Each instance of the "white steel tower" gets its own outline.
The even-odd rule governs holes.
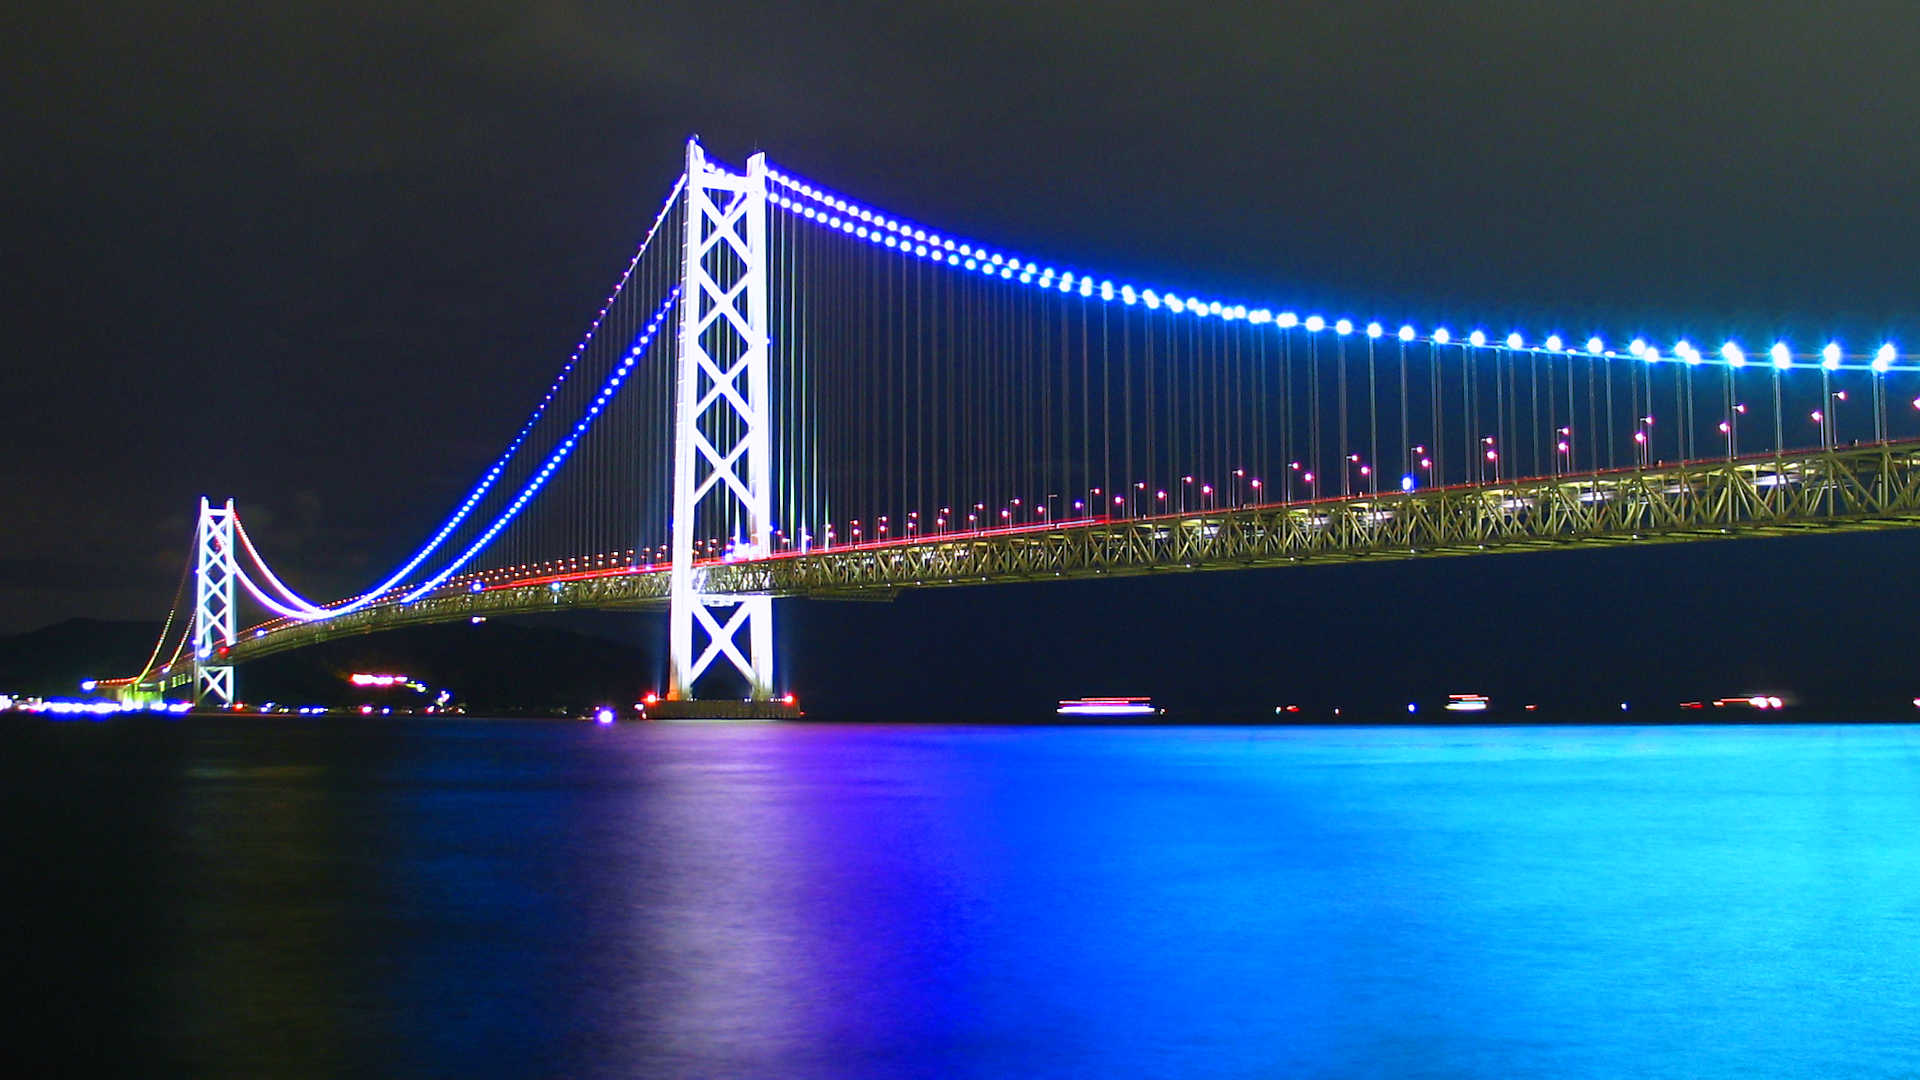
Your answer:
[[[730,557],[755,558],[771,552],[769,356],[766,238],[766,168],[763,154],[750,157],[744,177],[709,164],[697,139],[688,141],[686,171],[686,226],[676,382],[673,500],[671,526],[670,700],[691,700],[694,684],[716,659],[724,656],[748,681],[754,701],[768,701],[774,696],[772,597],[711,595],[703,591],[704,569],[693,564],[695,539],[704,525],[720,535],[743,526],[744,546],[736,545]],[[698,623],[706,642],[696,655],[693,628]],[[736,637],[743,625],[747,629],[745,653]]]
[[[234,509],[231,498],[221,507],[215,507],[203,496],[196,533],[196,600],[193,648],[195,704],[211,696],[224,705],[232,705],[235,696],[233,667],[223,659],[236,639]]]

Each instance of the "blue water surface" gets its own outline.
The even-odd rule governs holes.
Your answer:
[[[1751,1077],[1920,1077],[1920,729],[1906,724],[1715,727],[1150,728],[591,724],[283,718],[21,725],[4,731],[4,800],[16,879],[8,950],[49,1063],[143,1074],[740,1077]]]

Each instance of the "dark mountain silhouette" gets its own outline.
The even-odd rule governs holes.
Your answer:
[[[25,633],[0,636],[0,692],[52,696],[78,696],[81,680],[137,672],[152,650],[161,626],[159,622],[115,621],[75,618]]]

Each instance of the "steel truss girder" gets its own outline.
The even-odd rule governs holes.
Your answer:
[[[906,588],[1404,557],[1571,548],[1607,544],[1789,534],[1814,529],[1862,529],[1920,524],[1920,445],[1910,443],[1827,450],[1476,486],[1087,524],[1047,531],[965,534],[907,545],[876,545],[711,569],[710,588],[812,596],[882,594]]]
[[[669,699],[692,698],[695,683],[715,660],[723,658],[746,678],[755,701],[774,697],[771,600],[769,596],[743,597],[708,589],[706,567],[694,564],[693,546],[702,510],[735,513],[747,529],[742,555],[751,558],[771,551],[769,367],[766,218],[766,172],[764,154],[751,157],[743,177],[708,165],[698,140],[689,140],[686,170],[686,224],[676,387],[673,497],[669,583]],[[706,641],[697,654],[693,643],[696,626]],[[748,641],[744,651],[736,637],[744,630]],[[719,619],[710,609],[732,608]]]
[[[702,595],[731,603],[783,596],[881,600],[903,589],[1275,566],[1303,566],[1371,559],[1478,554],[1920,526],[1920,441],[1560,477],[1523,482],[1075,525],[1048,531],[951,535],[907,545],[880,545],[702,565]],[[235,644],[231,659],[239,663],[322,640],[409,625],[571,609],[657,609],[671,602],[670,571],[642,568],[633,572],[545,584],[431,595],[407,605],[376,604],[331,620],[296,625]]]

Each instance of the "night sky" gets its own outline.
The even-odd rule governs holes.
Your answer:
[[[1911,266],[1920,246],[1920,78],[1912,68],[1920,14],[1910,3],[1388,3],[1220,5],[848,4],[46,4],[9,11],[0,184],[6,362],[0,366],[0,633],[78,616],[159,619],[177,582],[198,496],[235,497],[271,560],[309,596],[354,592],[412,551],[510,436],[600,303],[678,171],[688,134],[734,163],[754,151],[873,204],[1010,248],[1196,291],[1383,320],[1670,341],[1919,342]],[[1874,647],[1908,621],[1920,534],[1723,544],[952,592],[880,605],[785,605],[795,687],[887,702],[931,681],[1007,674],[1019,690],[1258,699],[1339,694],[1359,682],[1396,694],[1446,680],[1520,681],[1578,667],[1598,695],[1617,682],[1728,692],[1747,682],[1900,687],[1909,667]],[[636,615],[636,639],[664,629]]]

